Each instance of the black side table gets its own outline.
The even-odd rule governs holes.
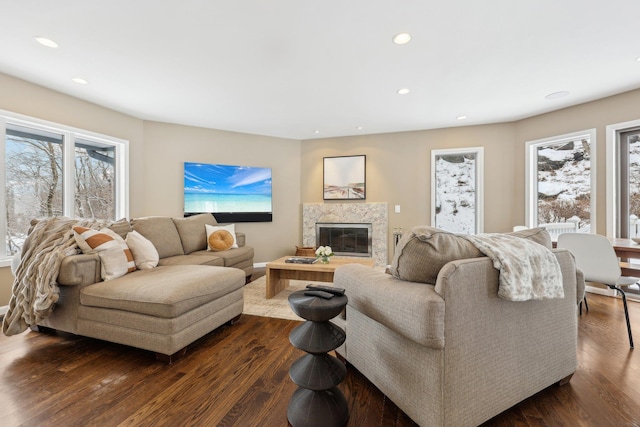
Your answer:
[[[294,392],[288,407],[287,416],[290,424],[294,427],[320,427],[343,426],[348,419],[348,409],[345,397],[337,386],[346,376],[346,368],[343,362],[327,353],[343,344],[346,338],[345,330],[328,321],[342,312],[348,301],[347,296],[334,295],[330,300],[308,295],[303,290],[292,293],[287,300],[295,313],[307,321],[292,330],[289,337],[292,345],[308,353],[294,362],[289,370],[292,381],[300,387]]]

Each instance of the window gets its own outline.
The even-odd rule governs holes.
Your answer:
[[[117,139],[0,111],[0,159],[5,173],[0,174],[0,183],[6,188],[0,197],[0,231],[6,243],[0,247],[0,265],[7,265],[7,259],[20,250],[25,239],[32,218],[40,217],[61,216],[84,218],[114,219],[128,216],[127,207],[128,197],[126,171],[127,142]]]
[[[431,162],[432,174],[431,199],[431,226],[457,233],[474,234],[483,232],[483,148],[478,146],[473,148],[442,150],[432,150]]]
[[[634,121],[607,126],[607,170],[610,171],[607,176],[607,232],[609,236],[624,238],[636,237],[640,235],[640,121]]]
[[[586,232],[591,231],[591,224],[595,224],[595,214],[596,190],[595,172],[590,165],[595,164],[595,129],[539,140],[527,142],[526,155],[526,222],[529,227],[547,227],[554,238],[558,234],[569,231]]]

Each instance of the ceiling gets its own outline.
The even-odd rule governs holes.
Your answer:
[[[120,0],[98,1],[74,0],[0,0],[0,72],[143,119],[301,140],[350,135],[382,133],[512,121],[634,89],[640,88],[640,33],[632,21],[640,14],[638,0],[460,0],[456,1],[400,0]],[[392,37],[399,32],[410,32],[412,40],[406,45],[394,45]],[[58,48],[46,48],[35,41],[37,35],[57,41]],[[556,92],[570,92],[567,96],[551,99],[544,97]],[[83,77],[89,84],[74,84],[72,77]],[[409,88],[409,94],[397,94],[400,88]]]

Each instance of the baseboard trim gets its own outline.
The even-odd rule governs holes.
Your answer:
[[[598,294],[613,297],[615,297],[617,293],[618,292],[613,289],[607,288],[603,288],[586,285],[585,290],[586,292]]]
[[[267,262],[263,262],[261,263],[254,263],[253,266],[255,268],[266,268],[266,266]]]

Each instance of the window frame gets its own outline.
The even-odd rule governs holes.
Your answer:
[[[607,237],[617,237],[618,224],[619,180],[620,165],[618,161],[619,135],[622,132],[634,129],[640,128],[640,119],[624,122],[606,126],[606,148],[605,153],[606,171],[606,233]]]
[[[0,164],[6,165],[6,129],[8,125],[16,125],[38,130],[57,133],[63,136],[63,215],[71,218],[75,217],[74,195],[75,191],[74,179],[75,167],[75,146],[76,140],[80,140],[110,145],[115,147],[115,154],[114,174],[116,178],[114,201],[114,218],[129,218],[129,141],[122,139],[90,131],[6,111],[0,109]],[[4,242],[0,250],[0,267],[10,266],[12,256],[5,254],[6,246]],[[0,236],[5,239],[7,227],[4,213],[0,218]],[[6,212],[5,192],[0,193],[0,212]],[[0,173],[0,188],[6,188],[6,173]]]
[[[525,142],[525,224],[531,228],[536,227],[538,223],[537,184],[537,149],[543,146],[565,142],[574,141],[578,139],[588,137],[590,145],[590,217],[589,221],[591,234],[596,232],[597,180],[596,178],[597,152],[596,128],[593,128],[584,130]]]

